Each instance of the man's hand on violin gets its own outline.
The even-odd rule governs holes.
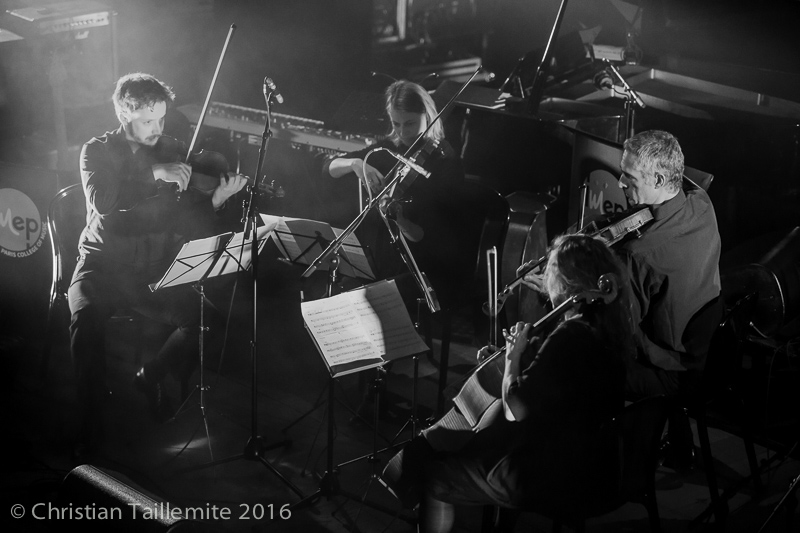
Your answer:
[[[247,179],[245,176],[232,172],[228,172],[227,175],[220,176],[220,183],[214,191],[212,198],[212,203],[215,209],[219,209],[230,197],[242,190],[247,183]]]
[[[169,183],[176,183],[180,192],[184,191],[188,186],[191,175],[191,166],[181,162],[173,163],[160,163],[152,166],[153,175],[156,180],[160,180]]]

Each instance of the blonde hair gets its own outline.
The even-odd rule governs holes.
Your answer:
[[[403,112],[415,113],[425,115],[428,124],[431,124],[437,113],[436,105],[428,92],[421,85],[405,80],[398,80],[391,84],[385,91],[385,106],[387,113],[392,109]],[[426,138],[438,142],[444,138],[444,131],[441,122],[437,120],[427,131]],[[399,144],[399,137],[393,130],[389,137],[395,144]]]

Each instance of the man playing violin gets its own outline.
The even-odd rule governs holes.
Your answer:
[[[187,285],[151,292],[147,284],[159,280],[186,240],[214,234],[217,211],[246,184],[246,178],[231,173],[219,177],[219,184],[210,196],[187,192],[191,177],[191,166],[181,162],[164,162],[156,156],[154,149],[163,131],[165,115],[174,98],[172,90],[151,75],[134,72],[118,79],[112,99],[120,125],[116,130],[90,140],[83,146],[81,154],[81,180],[88,208],[87,222],[79,241],[80,256],[69,290],[71,352],[76,369],[81,424],[77,446],[90,445],[99,422],[99,412],[105,394],[104,325],[117,308],[128,308],[176,328],[153,360],[149,361],[135,376],[134,384],[147,394],[153,415],[163,418],[167,413],[161,383],[168,371],[181,378],[191,372],[197,359],[200,310],[193,292]],[[175,190],[185,193],[180,202],[176,201]]]
[[[376,145],[325,161],[322,173],[338,179],[355,176],[371,196],[380,192],[392,177],[390,173],[398,161],[385,151],[370,153],[377,148],[385,148],[402,155],[412,146],[420,135],[425,131],[425,142],[418,143],[421,149],[416,162],[430,172],[430,178],[425,178],[412,172],[398,185],[402,192],[380,202],[380,210],[397,224],[421,269],[428,275],[435,290],[446,307],[449,287],[456,285],[451,268],[458,253],[458,217],[454,215],[459,187],[464,177],[463,167],[459,157],[444,137],[444,131],[440,121],[432,122],[437,115],[435,103],[426,90],[416,83],[400,80],[391,84],[385,91],[385,108],[392,125],[392,131],[387,139]],[[356,234],[363,245],[370,247],[378,279],[400,275],[404,270],[402,262],[392,245],[390,235],[383,223],[373,211],[356,230]]]
[[[616,249],[627,266],[633,295],[631,311],[636,334],[637,358],[629,362],[626,387],[629,399],[691,391],[696,387],[705,364],[705,353],[688,353],[685,345],[694,343],[684,335],[687,325],[696,313],[719,296],[721,289],[719,270],[721,243],[714,209],[707,192],[683,178],[684,157],[677,139],[668,132],[652,130],[638,133],[624,143],[620,167],[619,187],[623,189],[631,207],[641,207],[649,209],[653,217],[639,239],[624,240]],[[668,461],[677,466],[689,465],[693,459],[692,436],[688,418],[676,412],[670,419]],[[530,272],[525,280],[527,286],[536,289],[541,285],[539,276]]]
[[[454,523],[456,505],[494,505],[517,509],[546,504],[568,506],[567,502],[552,500],[574,492],[574,486],[582,484],[586,466],[617,468],[601,457],[605,448],[595,439],[602,424],[620,411],[624,406],[625,359],[633,357],[632,326],[628,319],[628,284],[624,267],[614,253],[600,240],[584,235],[567,235],[556,238],[551,246],[542,282],[555,306],[576,297],[599,292],[600,277],[612,278],[615,291],[607,300],[575,306],[569,305],[552,333],[538,332],[530,341],[531,325],[520,322],[504,333],[506,344],[502,367],[502,413],[460,449],[443,450],[444,436],[426,433],[414,439],[403,450],[401,465],[393,473],[384,472],[382,479],[408,507],[419,504],[419,531],[450,531]],[[456,438],[466,431],[446,425],[435,430],[442,432],[452,431]],[[613,482],[615,473],[609,470],[607,478]]]
[[[721,290],[719,267],[721,241],[714,209],[707,192],[683,178],[684,156],[676,138],[665,131],[645,131],[634,135],[624,143],[619,184],[632,206],[647,206],[653,214],[653,220],[640,237],[623,243],[619,250],[630,271],[633,297],[632,316],[636,329],[638,356],[628,369],[627,388],[629,397],[633,398],[692,391],[698,384],[700,375],[705,365],[705,353],[690,353],[685,346],[695,340],[686,338],[687,325],[699,310],[719,297]],[[693,456],[692,438],[688,418],[679,415],[671,417],[669,435],[671,460],[677,466],[690,464]]]

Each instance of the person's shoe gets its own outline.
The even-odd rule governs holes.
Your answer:
[[[163,421],[170,417],[169,411],[162,387],[161,382],[154,382],[148,379],[145,373],[145,369],[141,368],[136,374],[133,380],[134,388],[146,395],[149,406],[152,415],[156,421]]]

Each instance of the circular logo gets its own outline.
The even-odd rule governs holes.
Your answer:
[[[0,254],[7,256],[20,258],[29,256],[36,252],[42,245],[46,235],[46,228],[36,204],[24,193],[15,189],[5,188],[0,190]]]

